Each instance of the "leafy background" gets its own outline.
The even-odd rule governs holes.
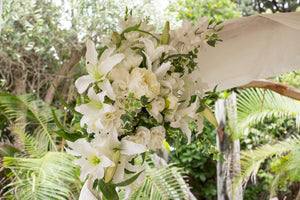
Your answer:
[[[79,169],[72,165],[70,157],[64,153],[64,140],[55,134],[56,128],[51,110],[47,105],[51,105],[62,124],[66,126],[71,131],[79,131],[78,117],[74,117],[71,111],[62,104],[51,85],[55,84],[63,99],[72,106],[81,101],[73,87],[74,79],[85,73],[83,58],[85,51],[84,43],[88,37],[97,42],[111,31],[117,29],[118,16],[125,11],[126,6],[133,8],[135,16],[150,16],[150,22],[155,23],[157,31],[161,31],[164,25],[165,20],[169,20],[172,28],[178,27],[182,19],[195,20],[199,17],[205,16],[218,21],[265,12],[283,12],[299,10],[300,2],[295,0],[280,1],[256,0],[207,0],[203,1],[181,0],[171,0],[160,6],[160,1],[148,0],[139,1],[127,0],[116,1],[98,0],[64,0],[60,1],[48,0],[3,0],[0,45],[0,176],[0,198],[15,199],[15,195],[20,195],[26,199],[46,199],[48,194],[56,195],[57,199],[76,199],[82,186],[78,179]],[[179,137],[170,137],[166,146],[171,152],[164,150],[156,153],[165,158],[170,163],[176,163],[177,167],[182,167],[191,190],[197,199],[216,199],[217,192],[216,185],[216,161],[219,154],[215,146],[216,130],[211,124],[206,121],[203,133],[194,137],[190,145],[186,145],[185,139],[179,140]],[[240,138],[242,150],[249,150],[265,145],[272,145],[299,134],[299,129],[294,125],[298,115],[280,114],[276,108],[269,107],[273,113],[264,118],[258,116],[255,123],[250,124]],[[293,155],[284,154],[283,159],[275,160],[276,156],[271,156],[263,162],[257,174],[256,184],[249,182],[244,193],[244,199],[268,199],[273,175],[281,171],[287,159],[293,159]],[[278,196],[281,200],[285,196],[292,199],[299,190],[299,182],[284,179],[279,182]],[[274,78],[274,80],[288,84],[293,87],[299,89],[300,72],[295,71]],[[278,97],[278,105],[290,105],[289,100]],[[226,98],[231,91],[226,91],[219,94],[219,98]],[[43,174],[53,175],[53,168],[57,169],[54,179]],[[254,96],[254,93],[246,98],[250,103]],[[212,109],[214,102],[208,102]],[[251,110],[244,111],[248,116]],[[23,194],[22,190],[29,192]],[[60,164],[63,158],[64,164]],[[54,194],[53,191],[61,191]]]

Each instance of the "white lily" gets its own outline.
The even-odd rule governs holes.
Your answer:
[[[140,144],[124,139],[121,142],[120,149],[121,155],[118,164],[115,174],[113,178],[114,183],[116,183],[124,181],[125,172],[125,168],[126,169],[130,171],[136,172],[141,170],[141,167],[139,166],[134,166],[129,163],[136,155],[144,152],[148,150],[147,149],[144,145]]]
[[[175,128],[180,128],[184,133],[187,137],[188,141],[188,145],[191,141],[191,131],[188,124],[192,122],[192,121],[196,121],[197,124],[199,129],[201,129],[201,130],[198,131],[202,131],[202,121],[199,117],[201,117],[200,116],[196,114],[197,108],[198,110],[199,104],[198,99],[193,103],[189,106],[188,105],[188,101],[189,103],[190,99],[187,99],[184,103],[179,106],[173,117],[174,121],[171,122],[170,126],[174,127]]]
[[[138,40],[146,45],[145,46],[145,55],[147,59],[147,62],[148,70],[152,71],[152,63],[158,60],[162,54],[163,52],[172,51],[176,53],[177,51],[172,46],[166,45],[158,46],[157,48],[157,44],[156,41],[153,41],[147,38],[142,38]]]
[[[114,166],[114,163],[105,155],[100,152],[93,144],[94,143],[90,143],[84,138],[82,138],[75,141],[76,142],[71,142],[67,141],[68,144],[73,150],[66,149],[67,153],[77,156],[81,156],[81,158],[77,159],[76,159],[72,162],[76,165],[80,165],[81,167],[81,173],[79,178],[83,181],[88,175],[92,175],[92,179],[99,179],[103,178],[105,168]]]
[[[91,40],[88,40],[86,46],[87,46],[86,59],[86,64],[87,70],[89,74],[81,77],[76,80],[75,85],[78,90],[79,93],[83,93],[88,87],[92,82],[99,81],[103,80],[111,69],[117,64],[121,62],[123,60],[124,56],[123,54],[118,54],[112,55],[115,49],[114,48],[110,48],[105,50],[100,58],[100,60],[97,59],[98,55],[96,50],[95,45]]]
[[[86,104],[83,104],[79,106],[75,107],[75,110],[83,114],[83,116],[79,124],[83,127],[86,123],[87,125],[87,132],[90,133],[97,133],[99,132],[101,128],[97,125],[97,121],[101,118],[103,114],[112,111],[114,107],[110,105],[106,104],[103,103],[106,92],[103,92],[96,94],[93,88],[90,88],[88,92],[88,96],[90,100],[90,102]]]

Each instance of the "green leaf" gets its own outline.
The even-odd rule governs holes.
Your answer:
[[[120,117],[124,124],[127,122],[131,122],[132,121],[132,117],[130,115],[126,114],[122,114],[121,117]]]
[[[84,138],[85,137],[81,132],[77,131],[73,132],[67,129],[67,127],[66,127],[59,122],[59,120],[58,120],[54,110],[52,109],[51,108],[53,116],[55,122],[57,126],[60,130],[56,131],[53,131],[57,134],[65,139],[70,141],[73,142],[80,138]]]
[[[196,101],[197,97],[197,95],[192,95],[189,103],[189,106]]]
[[[133,99],[134,97],[134,93],[129,93],[128,98],[129,99]]]
[[[119,200],[119,197],[117,192],[116,191],[116,187],[115,185],[110,183],[106,183],[101,179],[102,180],[98,180],[98,185],[100,189],[103,194],[107,199],[108,200]]]
[[[137,174],[126,180],[122,182],[115,184],[115,186],[120,187],[124,187],[129,185],[133,183],[139,176],[144,170],[141,171],[137,173]]]
[[[114,101],[109,98],[110,97],[105,96],[104,99],[103,103],[108,104],[112,104]]]
[[[133,31],[137,31],[141,25],[141,21],[140,23],[135,25],[136,26],[129,27],[126,29],[120,34],[121,40],[126,40],[125,36],[123,35],[126,33]]]
[[[107,46],[103,46],[105,47],[101,48],[99,52],[97,57],[99,61],[99,59],[100,59],[102,54],[103,54],[106,49],[108,49],[108,47]]]
[[[144,95],[143,95],[140,100],[142,105],[145,106],[149,103],[148,102],[149,98]]]
[[[0,144],[0,158],[7,157],[14,157],[16,153],[21,153],[21,151],[13,146],[11,145],[6,144],[2,144],[1,146]]]
[[[54,84],[51,85],[54,87],[55,91],[59,98],[62,104],[71,111],[75,114],[82,116],[82,114],[78,112],[71,106],[62,98]]]
[[[215,47],[216,43],[216,40],[215,39],[213,40],[208,40],[207,43],[208,44],[213,47]]]
[[[222,29],[223,31],[224,26],[220,27],[218,30],[217,28],[217,32],[221,31]]]

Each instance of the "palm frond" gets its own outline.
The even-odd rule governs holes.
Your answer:
[[[33,135],[35,135],[39,142],[45,144],[45,149],[49,149],[52,150],[57,151],[55,143],[53,139],[53,135],[51,130],[56,126],[53,122],[53,117],[50,108],[46,106],[44,102],[35,98],[34,94],[28,94],[16,96],[9,94],[0,94],[0,105],[3,111],[9,119],[17,123],[22,122],[22,119],[26,118],[26,125],[34,125],[34,128],[32,129]]]
[[[234,188],[242,184],[246,184],[249,179],[251,175],[256,174],[261,164],[268,158],[276,155],[279,158],[284,155],[288,154],[294,156],[296,152],[300,151],[300,138],[295,137],[295,138],[284,141],[271,145],[267,144],[253,151],[245,151],[241,153],[241,164],[242,166],[241,175],[235,179]],[[295,166],[300,166],[300,159],[296,158],[294,161],[283,163],[287,165],[282,165],[281,168],[276,170],[276,175],[271,185],[273,185],[271,192],[273,193],[277,187],[279,182],[282,177],[285,177],[285,175],[293,170]],[[291,162],[294,164],[292,165],[288,164]],[[289,157],[291,160],[291,156]]]
[[[252,89],[245,89],[238,97],[238,102],[237,106],[238,112],[238,119],[239,129],[243,131],[248,127],[252,125],[261,123],[265,119],[272,119],[273,117],[278,118],[287,118],[296,117],[296,124],[299,129],[300,127],[300,102],[278,94],[269,90],[257,89],[250,88]]]
[[[144,183],[136,191],[131,197],[130,199],[135,200],[146,200],[153,199],[157,200],[182,199],[186,199],[186,194],[187,196],[188,190],[187,185],[182,177],[180,169],[172,165],[167,165],[160,168],[150,168],[146,170],[146,178]]]
[[[25,128],[19,128],[26,125],[22,124],[16,124],[16,125],[12,127],[12,130],[19,135],[20,139],[24,145],[27,152],[27,153],[36,157],[40,157],[42,154],[46,152],[44,148],[43,149],[41,144],[36,138],[29,134],[27,134],[24,132]]]
[[[6,197],[17,197],[17,199],[30,200],[34,199],[39,200],[51,200],[55,199],[60,200],[64,200],[71,196],[74,191],[72,191],[75,184],[80,184],[78,181],[78,168],[72,164],[72,157],[66,153],[58,152],[47,152],[40,158],[18,158],[8,157],[4,158],[4,166],[9,168],[13,171],[9,175],[16,180],[11,183],[6,187],[13,187],[7,191],[5,194]]]

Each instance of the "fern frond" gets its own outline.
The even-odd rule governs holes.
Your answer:
[[[268,158],[276,155],[277,156],[281,156],[287,154],[293,155],[296,152],[300,150],[300,138],[294,138],[289,140],[281,142],[271,145],[268,144],[261,147],[253,151],[246,151],[241,153],[241,167],[242,165],[241,175],[239,176],[235,179],[234,188],[242,184],[246,184],[249,178],[253,173],[255,174],[258,170],[262,162],[263,162]],[[287,162],[288,165],[281,168],[280,170],[276,170],[277,176],[273,181],[272,185],[274,186],[274,187],[278,185],[278,182],[282,176],[283,178],[285,174],[291,170],[290,166]],[[296,165],[300,166],[299,158],[298,160]]]
[[[64,200],[71,196],[73,187],[77,183],[78,185],[78,168],[72,164],[72,157],[66,153],[56,152],[47,152],[42,157],[37,159],[33,158],[16,158],[8,157],[4,158],[4,166],[10,168],[13,172],[9,175],[16,180],[7,186],[8,187],[12,186],[5,195],[7,197],[11,196],[18,197],[21,199],[28,200],[26,199],[48,200],[59,199]]]
[[[281,118],[285,118],[283,119],[295,117],[296,119],[296,124],[299,129],[300,127],[300,102],[278,94],[269,90],[257,89],[250,88],[252,89],[245,89],[238,97],[237,110],[238,108],[238,119],[239,129],[243,131],[249,126],[261,123],[264,119]]]
[[[20,138],[25,147],[25,151],[26,150],[28,154],[38,157],[40,157],[45,151],[41,146],[37,139],[36,138],[24,132],[25,128],[19,128],[23,126],[22,125],[20,124],[16,124],[16,125],[12,127],[12,130],[19,135]]]
[[[2,109],[5,113],[8,118],[16,123],[22,122],[22,119],[26,118],[26,125],[32,125],[37,126],[33,130],[33,134],[37,136],[37,138],[43,138],[45,146],[45,150],[49,149],[52,150],[57,151],[56,145],[53,139],[53,131],[52,131],[55,126],[53,122],[53,117],[50,108],[46,106],[44,102],[35,98],[34,94],[28,94],[16,96],[9,94],[0,94],[0,105]]]
[[[150,168],[146,170],[146,177],[145,181],[140,188],[138,188],[136,192],[132,195],[130,199],[135,200],[140,200],[153,199],[157,200],[182,199],[186,199],[186,196],[188,189],[185,182],[182,177],[180,169],[172,165],[167,165],[160,168]]]

